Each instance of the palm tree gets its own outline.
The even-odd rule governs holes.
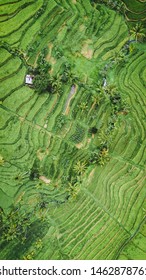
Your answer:
[[[32,251],[25,256],[23,256],[23,259],[26,260],[33,260],[33,258],[35,253],[36,252]]]
[[[52,93],[57,93],[57,94],[61,93],[61,89],[62,83],[60,78],[61,77],[57,75],[56,77],[51,77],[49,81],[51,85],[52,89]]]
[[[69,79],[69,74],[67,70],[64,70],[64,71],[61,77],[61,81],[64,83],[67,83]]]
[[[124,3],[120,1],[117,5],[116,10],[121,13],[125,14],[126,8],[125,3]]]
[[[97,94],[97,93],[93,95],[92,96],[91,98],[93,103],[92,107],[96,106],[94,105],[99,105],[101,100],[102,100],[102,98],[101,94]]]
[[[146,35],[145,36],[145,31],[143,25],[140,23],[138,23],[134,26],[133,27],[130,31],[130,34],[133,36],[137,43],[137,41],[143,41],[143,39],[144,39]]]
[[[125,53],[121,51],[117,52],[114,52],[112,57],[111,58],[112,61],[116,64],[120,64],[120,62],[125,60]]]
[[[42,239],[38,239],[35,244],[34,247],[35,245],[36,249],[41,249],[42,247]]]
[[[92,150],[90,157],[90,161],[93,165],[94,164],[98,163],[99,157],[99,150],[97,149],[93,151]]]
[[[117,91],[117,88],[115,84],[109,84],[107,87],[106,85],[105,92],[111,96],[114,96]]]
[[[76,75],[71,72],[71,70],[68,70],[68,69],[64,71],[64,76],[66,77],[67,81],[71,83],[71,84],[75,84],[73,83],[77,82],[78,78]]]
[[[70,181],[68,184],[69,186],[67,190],[69,194],[71,197],[72,198],[76,198],[77,195],[80,189],[79,186],[79,182],[74,183],[76,184],[71,184]]]
[[[82,112],[87,110],[88,108],[87,102],[83,102],[78,105],[78,106],[81,110]]]
[[[88,115],[89,115],[91,111],[92,111],[95,106],[95,105],[99,105],[102,99],[102,98],[101,94],[97,93],[95,93],[91,96],[92,104],[92,105],[88,113]]]
[[[97,93],[101,95],[101,96],[105,94],[105,89],[102,85],[98,85],[98,83],[95,89]]]
[[[55,88],[56,89],[61,87],[61,83],[59,79],[58,78],[54,78],[53,80],[52,78],[52,84],[53,88]]]
[[[83,162],[79,161],[74,165],[73,169],[75,172],[76,173],[78,174],[76,175],[83,175],[83,174],[85,171],[87,167],[87,165],[86,161]]]
[[[88,110],[88,107],[87,102],[83,102],[78,105],[79,109],[81,109],[82,112],[86,110],[87,108]]]
[[[103,157],[107,157],[109,152],[110,151],[106,148],[103,148],[100,153],[101,156]]]
[[[109,160],[109,152],[107,148],[104,148],[100,151],[98,159],[98,163],[102,166],[106,164]]]
[[[109,135],[107,134],[103,131],[101,131],[98,136],[99,142],[100,140],[100,145],[105,145],[109,140]]]

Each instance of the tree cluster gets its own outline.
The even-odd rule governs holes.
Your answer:
[[[3,211],[4,210],[0,209],[0,217],[1,231],[1,235],[2,241],[9,241],[14,239],[18,239],[22,241],[23,241],[26,239],[27,231],[29,227],[32,222],[31,219],[31,215],[27,213],[20,213],[19,208],[15,207],[14,207],[9,214],[6,215]]]

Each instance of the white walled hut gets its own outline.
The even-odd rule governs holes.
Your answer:
[[[27,74],[25,78],[25,84],[29,85],[33,85],[33,78],[35,78],[31,75]]]

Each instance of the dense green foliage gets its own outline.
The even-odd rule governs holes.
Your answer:
[[[1,13],[0,22],[0,68],[1,78],[0,99],[0,121],[1,131],[0,142],[1,146],[0,155],[0,259],[146,259],[144,244],[146,234],[145,221],[145,183],[144,179],[145,169],[145,113],[144,109],[145,93],[145,58],[146,60],[144,17],[145,3],[137,0],[124,1],[100,0],[91,1],[87,0],[51,0],[19,1],[15,2],[2,0],[0,6]],[[27,73],[33,78],[33,85],[24,84]]]

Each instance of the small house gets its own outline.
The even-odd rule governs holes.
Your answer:
[[[25,78],[25,84],[29,85],[33,85],[33,80],[34,76],[27,74]]]
[[[107,81],[105,77],[103,80],[103,87],[106,87],[107,85]]]

